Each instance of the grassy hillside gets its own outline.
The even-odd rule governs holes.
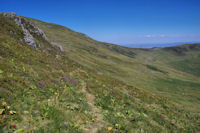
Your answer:
[[[136,132],[196,132],[200,130],[199,124],[200,116],[198,112],[191,112],[186,110],[179,104],[169,99],[127,84],[135,81],[130,79],[125,82],[122,82],[129,78],[123,76],[127,74],[131,77],[127,70],[128,68],[132,72],[144,74],[137,78],[149,76],[150,75],[138,71],[143,69],[151,72],[153,78],[161,77],[173,72],[180,77],[176,78],[184,78],[177,72],[182,72],[191,76],[180,81],[176,80],[178,87],[185,80],[183,87],[187,85],[193,87],[198,86],[198,79],[194,80],[197,76],[190,73],[179,70],[179,68],[172,67],[169,62],[160,62],[159,66],[145,62],[149,62],[143,59],[148,55],[154,54],[154,51],[147,51],[136,49],[129,49],[108,44],[97,43],[95,47],[89,44],[85,45],[70,44],[72,45],[64,45],[66,51],[61,52],[58,47],[52,45],[40,36],[33,34],[35,41],[40,44],[40,47],[32,48],[22,41],[24,35],[22,29],[14,23],[12,19],[0,15],[0,110],[0,132],[50,132],[54,133],[59,132]],[[73,33],[72,38],[80,35],[84,38],[88,38],[87,42],[97,42],[81,34],[68,31]],[[161,87],[155,80],[151,79],[152,85]],[[97,52],[86,51],[94,48],[98,49]],[[163,49],[160,53],[164,52],[169,53]],[[167,81],[163,81],[162,85],[167,83]],[[133,58],[132,52],[136,53]],[[148,79],[139,79],[144,81]],[[168,64],[170,67],[164,66]],[[114,76],[119,79],[112,78]],[[135,83],[139,85],[139,81]],[[158,91],[163,92],[164,89]],[[140,51],[142,55],[139,56]],[[85,65],[80,65],[86,63]]]
[[[165,96],[177,102],[182,104],[186,108],[192,111],[199,111],[200,109],[200,68],[200,57],[199,44],[190,44],[181,46],[165,48],[153,49],[136,49],[123,47],[106,43],[99,42],[94,40],[83,34],[75,32],[65,27],[32,19],[29,19],[34,23],[43,29],[50,41],[55,42],[63,46],[65,51],[69,58],[90,69],[95,71],[100,74],[106,75],[124,82],[125,83],[150,92],[163,96]]]

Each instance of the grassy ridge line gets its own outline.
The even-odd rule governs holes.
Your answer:
[[[81,91],[82,85],[80,84],[82,80],[87,83],[87,91],[95,97],[94,105],[102,110],[103,117],[103,121],[107,121],[108,125],[101,128],[98,132],[156,132],[165,131],[170,132],[174,131],[181,132],[195,132],[200,130],[197,121],[199,121],[200,117],[198,113],[191,113],[186,111],[179,106],[170,101],[165,98],[157,96],[130,86],[128,86],[120,81],[116,80],[104,75],[99,75],[95,72],[81,66],[68,58],[64,53],[60,52],[58,48],[52,47],[49,43],[44,41],[39,38],[34,38],[41,44],[41,49],[34,49],[27,46],[26,44],[20,43],[21,33],[20,29],[10,20],[0,16],[0,32],[2,36],[0,36],[1,45],[0,54],[0,83],[1,87],[0,100],[1,109],[0,120],[0,129],[6,132],[84,132],[85,128],[87,128],[88,123],[92,123],[97,120],[95,113],[88,102],[87,95]],[[10,30],[17,34],[10,35]],[[72,75],[70,75],[71,72],[76,72]]]
[[[200,76],[199,78],[200,73],[199,48],[199,44],[186,45],[161,49],[140,49],[128,48],[106,43],[99,42],[92,39],[83,34],[78,33],[71,30],[65,27],[54,24],[42,22],[37,20],[31,19],[32,22],[42,29],[43,29],[50,41],[55,42],[63,46],[64,49],[69,58],[76,62],[101,74],[106,75],[124,82],[129,85],[149,91],[159,95],[165,96],[175,101],[184,105],[186,109],[190,110],[195,112],[200,110],[200,104],[199,100],[200,90]]]

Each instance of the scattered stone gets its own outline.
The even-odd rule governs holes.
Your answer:
[[[99,75],[103,75],[103,73],[99,72],[96,73]]]
[[[2,129],[3,133],[6,133],[7,128],[5,127],[3,127],[3,131]]]
[[[33,112],[36,114],[39,114],[40,112],[41,111],[37,110]]]
[[[56,55],[57,60],[60,56],[58,55]]]
[[[68,122],[64,122],[64,125],[67,126],[70,124]]]
[[[56,46],[61,50],[59,51],[63,51],[63,47],[55,42],[51,42],[50,44],[54,46]]]
[[[13,31],[9,31],[9,34],[12,35],[15,33]]]

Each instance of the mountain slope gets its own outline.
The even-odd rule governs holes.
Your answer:
[[[88,68],[97,72],[97,73],[106,75],[124,82],[129,85],[149,91],[159,95],[165,96],[173,100],[182,104],[188,109],[192,111],[200,111],[200,76],[200,63],[199,59],[200,55],[199,48],[199,44],[190,44],[181,46],[165,48],[151,49],[140,49],[128,48],[106,43],[99,42],[94,40],[83,34],[75,32],[65,27],[32,19],[28,19],[31,21],[45,32],[47,36],[51,42],[55,42],[63,46],[64,51],[65,51],[69,58]]]
[[[63,44],[63,51],[58,47],[51,44],[48,34],[44,31],[47,37],[47,40],[40,34],[38,35],[35,28],[30,28],[32,24],[25,17],[15,16],[21,20],[26,19],[22,23],[24,27],[33,37],[36,45],[33,46],[25,41],[25,33],[21,26],[16,24],[13,18],[6,17],[0,14],[0,94],[0,131],[3,132],[81,132],[169,132],[196,132],[200,130],[199,126],[200,114],[197,112],[190,112],[181,107],[181,105],[173,102],[173,101],[129,85],[119,80],[112,78],[113,75],[99,74],[104,71],[95,72],[95,69],[91,70],[91,66],[86,67],[76,62],[79,62],[78,58],[72,57],[75,55],[79,56],[83,53],[82,62],[87,61],[89,57],[84,60],[90,52],[83,54],[85,50],[72,48],[73,52],[67,51]],[[133,59],[135,64],[140,60],[126,55],[131,50],[126,48],[116,46],[109,44],[105,44],[99,43],[103,45],[97,46],[98,50],[106,50],[110,52],[105,54],[110,54],[110,59],[119,59],[116,57],[127,59]],[[164,71],[150,66],[148,67],[160,73],[165,73]],[[138,54],[137,49],[133,51]],[[120,51],[124,54],[119,55]],[[105,69],[105,72],[109,71]]]

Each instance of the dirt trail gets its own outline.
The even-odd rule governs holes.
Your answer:
[[[95,101],[94,103],[95,98],[96,97],[87,91],[87,86],[86,82],[82,81],[81,84],[82,86],[81,91],[86,94],[87,100],[88,98],[88,103],[90,106],[93,113],[95,117],[95,121],[91,123],[86,124],[86,128],[88,129],[85,129],[85,132],[88,133],[94,133],[98,132],[98,130],[102,128],[102,127],[107,125],[107,122],[103,121],[103,116],[100,109],[95,106]],[[72,76],[78,71],[72,71],[71,73],[70,71],[70,76]]]
[[[94,95],[90,94],[86,89],[87,85],[84,81],[82,84],[82,90],[86,95],[88,99],[88,103],[90,106],[92,110],[92,111],[94,114],[96,118],[96,121],[95,121],[87,126],[88,128],[86,132],[89,133],[96,133],[102,126],[103,128],[103,122],[102,124],[103,116],[101,113],[100,109],[97,108],[94,103],[95,98]]]

